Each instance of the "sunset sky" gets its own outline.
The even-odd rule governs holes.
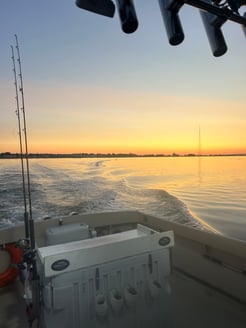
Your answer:
[[[169,45],[157,0],[136,0],[135,4],[139,22],[139,29],[133,34],[129,35],[122,33],[117,11],[113,19],[94,14],[78,9],[72,0],[45,0],[41,1],[25,0],[1,0],[0,7],[0,152],[19,152],[18,129],[10,45],[15,43],[14,34],[18,35],[20,46],[24,83],[29,152],[75,153],[86,152],[95,152],[108,153],[114,152],[155,153],[198,153],[198,131],[200,125],[201,135],[202,153],[246,153],[246,39],[239,24],[228,22],[222,27],[229,51],[224,56],[217,58],[213,57],[198,10],[185,5],[180,14],[186,40],[179,46],[174,47]]]

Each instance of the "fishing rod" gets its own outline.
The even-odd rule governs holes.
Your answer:
[[[25,227],[26,241],[23,248],[24,249],[22,267],[25,290],[26,308],[26,312],[28,319],[29,327],[32,327],[33,321],[37,318],[39,323],[39,300],[40,296],[39,283],[39,277],[37,271],[36,259],[34,223],[32,215],[31,189],[28,148],[27,133],[24,92],[22,68],[19,45],[17,35],[15,34],[17,61],[19,70],[18,74],[19,78],[19,85],[17,82],[15,59],[13,46],[11,46],[13,64],[14,68],[15,86],[17,107],[17,111],[19,134],[20,148],[22,168],[22,175],[25,210]],[[21,96],[21,100],[19,102],[18,92]],[[28,211],[27,211],[27,202],[28,204]],[[22,115],[19,115],[21,111]],[[24,138],[23,142],[22,134]],[[25,166],[24,163],[24,158],[25,160]]]
[[[20,50],[17,35],[15,34],[16,45],[17,55],[17,59],[19,71],[19,79],[20,81],[19,90],[21,97],[21,106],[22,118],[24,137],[24,142],[25,152],[23,157],[25,158],[26,165],[27,187],[29,211],[28,224],[29,235],[31,247],[32,250],[36,249],[35,248],[35,242],[34,227],[34,223],[32,215],[32,211],[31,190],[30,176],[29,161],[29,155],[28,151],[27,132],[26,119],[25,110],[25,104],[24,93],[23,78],[21,61],[20,54]]]
[[[11,57],[13,64],[14,80],[15,90],[16,108],[15,112],[17,116],[18,124],[19,145],[20,149],[21,166],[22,178],[23,199],[24,201],[24,213],[25,233],[25,237],[28,241],[30,237],[29,230],[29,225],[27,207],[26,185],[25,179],[24,160],[23,148],[22,133],[21,125],[20,112],[20,107],[18,91],[17,82],[17,77],[15,61],[14,49],[12,45],[11,46],[11,51],[12,55]]]

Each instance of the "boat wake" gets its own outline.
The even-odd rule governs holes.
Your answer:
[[[185,204],[176,197],[163,190],[143,188],[140,188],[130,185],[124,176],[117,178],[105,173],[104,160],[81,163],[75,167],[63,166],[57,166],[53,163],[52,165],[46,162],[38,162],[32,163],[31,174],[32,213],[35,220],[51,217],[60,217],[68,215],[72,212],[76,212],[80,214],[122,210],[136,210],[168,220],[191,226],[200,229],[205,229],[206,227],[190,213]],[[3,173],[0,180],[0,195],[2,201],[0,205],[0,228],[4,228],[8,226],[17,224],[23,221],[24,213],[21,177],[16,170],[12,169]]]

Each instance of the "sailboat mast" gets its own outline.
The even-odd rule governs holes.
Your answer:
[[[201,133],[200,124],[199,127],[199,132],[198,139],[199,137],[198,144],[198,156],[201,156]]]

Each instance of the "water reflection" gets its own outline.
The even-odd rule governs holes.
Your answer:
[[[197,158],[198,160],[198,181],[199,187],[202,183],[202,156],[199,155]]]

